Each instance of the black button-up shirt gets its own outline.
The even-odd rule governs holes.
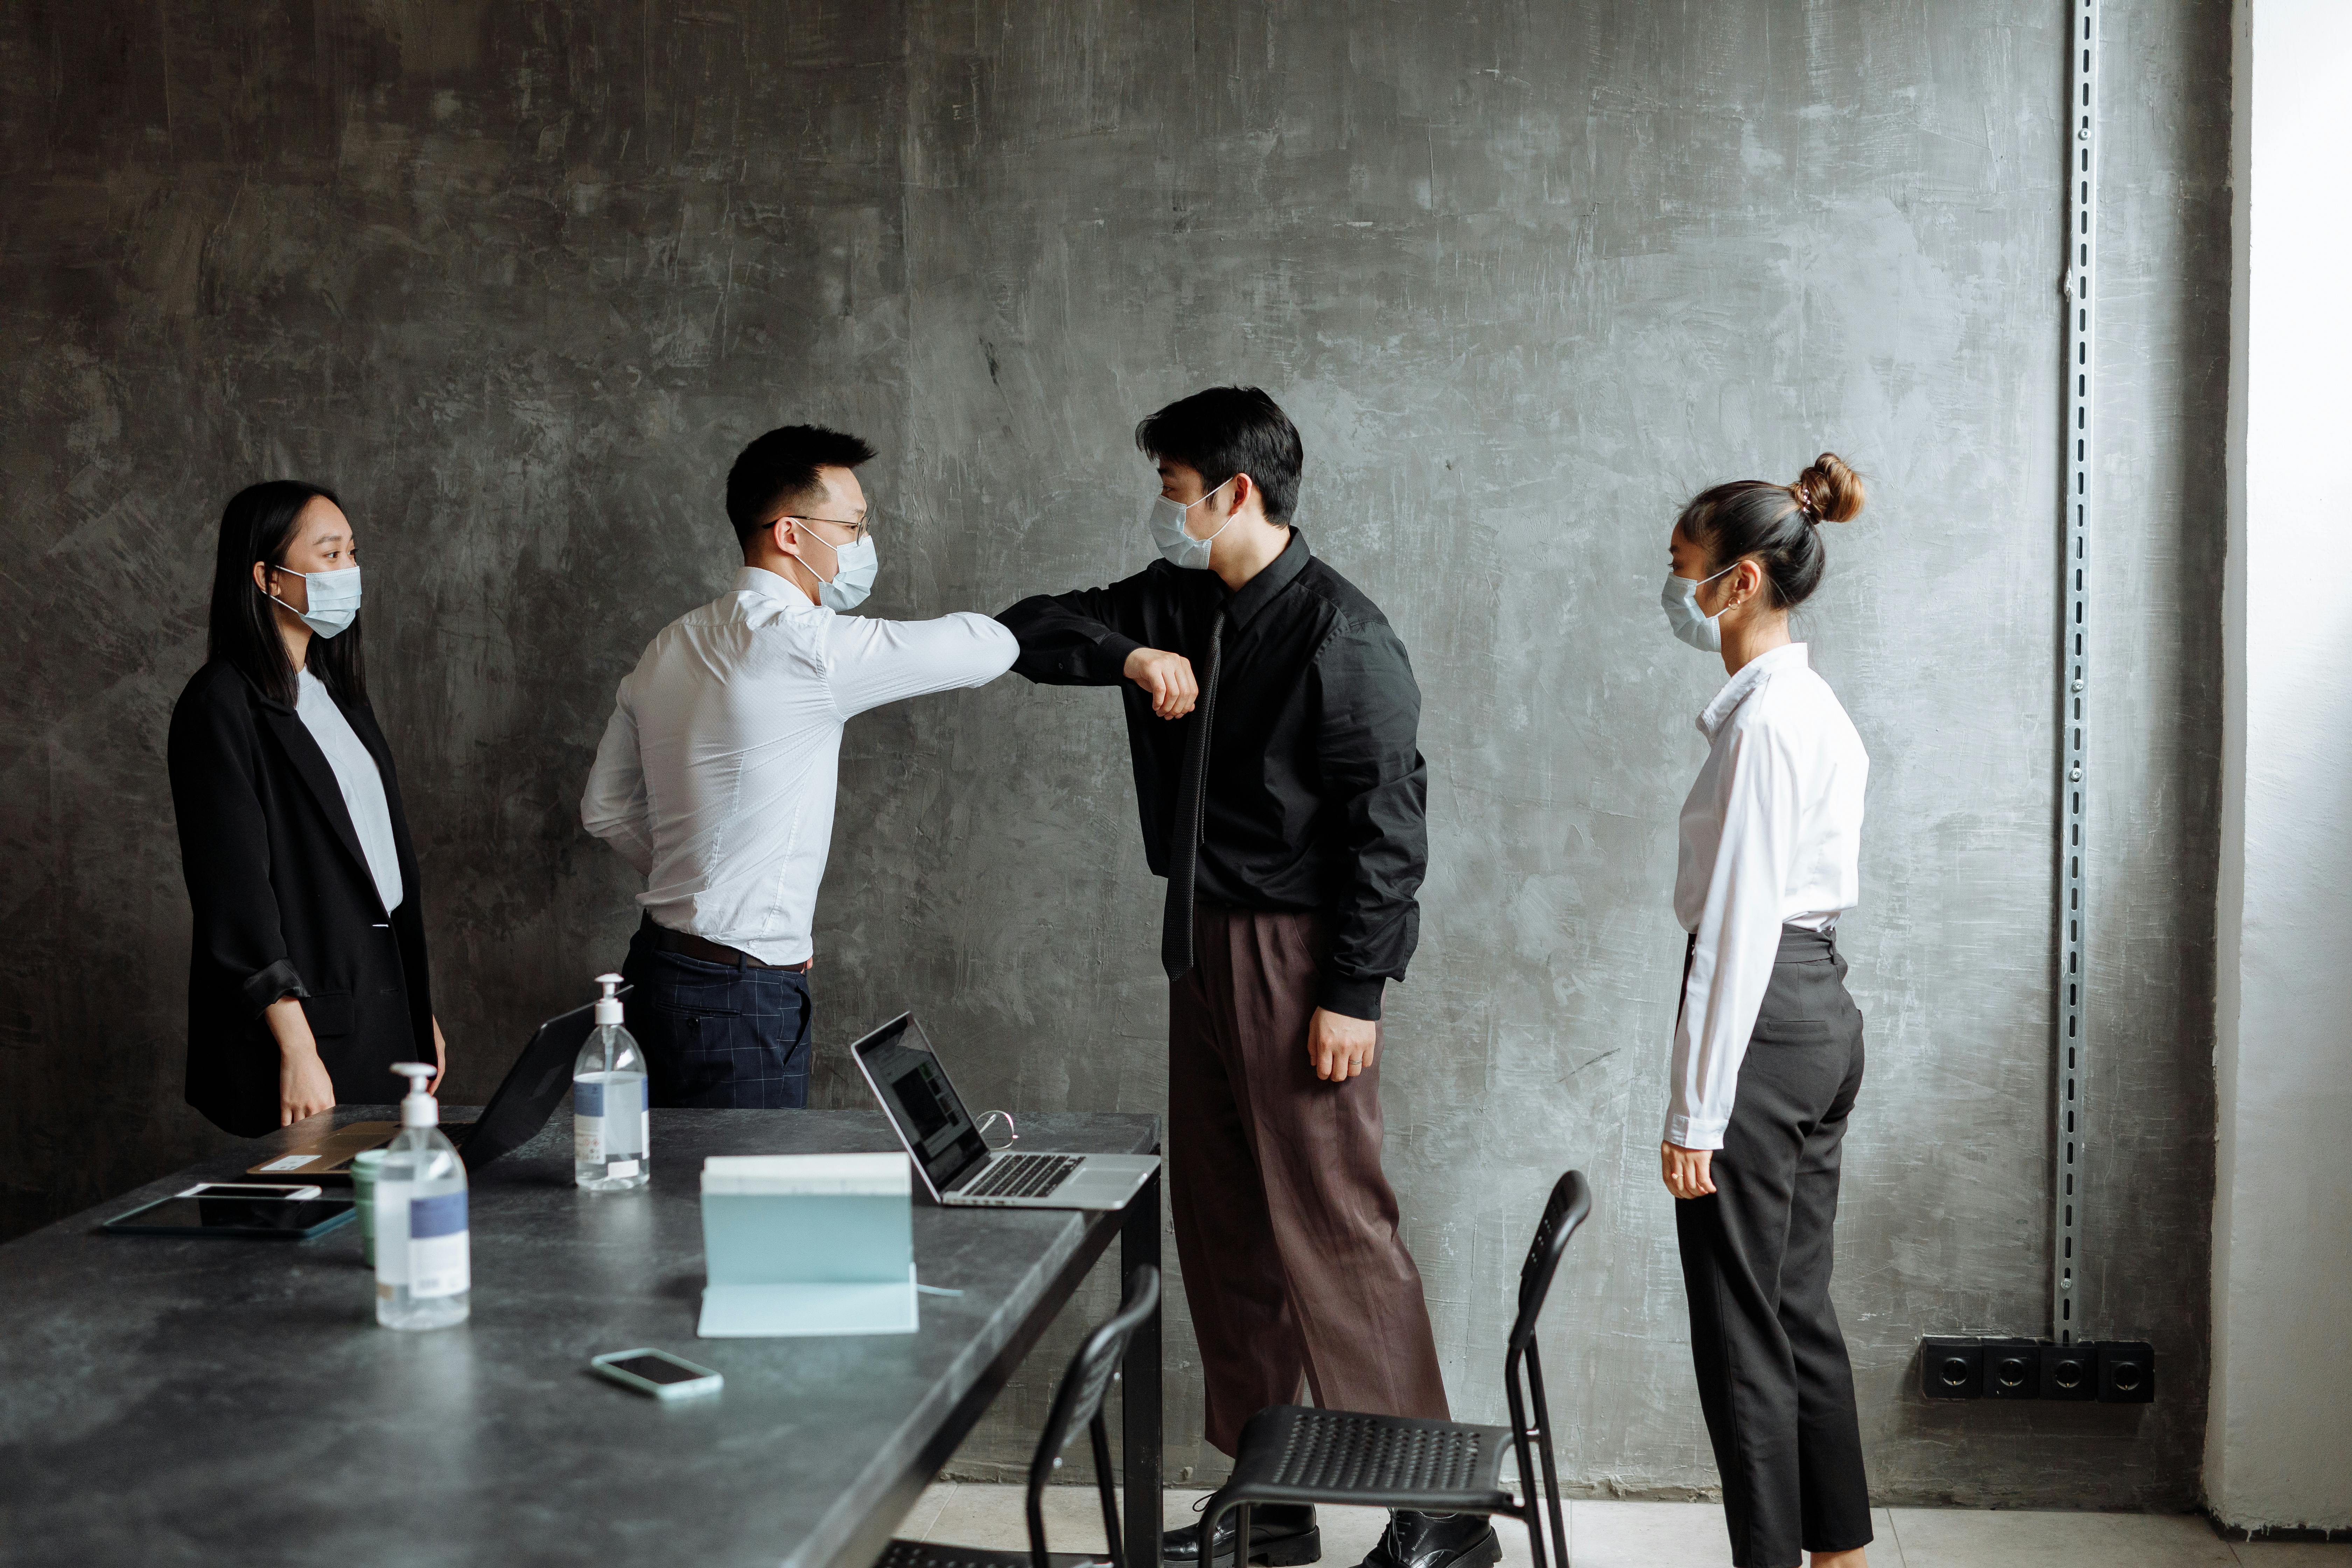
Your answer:
[[[1122,674],[1127,658],[1140,646],[1184,655],[1202,680],[1214,616],[1227,619],[1205,778],[1204,825],[1195,887],[1202,897],[1244,908],[1328,912],[1332,937],[1318,1002],[1333,1012],[1377,1020],[1384,981],[1402,978],[1418,941],[1417,891],[1426,872],[1426,767],[1415,742],[1421,699],[1405,648],[1378,607],[1356,587],[1313,556],[1296,528],[1284,552],[1234,594],[1211,571],[1180,569],[1161,561],[1109,587],[1025,599],[998,616],[1021,643],[1014,670],[1036,683],[1122,687],[1146,853],[1154,874],[1167,876],[1189,729],[1201,712],[1173,722],[1154,717],[1150,698]]]

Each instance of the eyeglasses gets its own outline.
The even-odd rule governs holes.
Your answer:
[[[870,510],[866,521],[856,521],[787,514],[780,515],[774,521],[821,522],[850,529],[853,534],[852,543],[863,542],[869,536],[875,518]]]

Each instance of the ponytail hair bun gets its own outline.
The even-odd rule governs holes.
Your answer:
[[[1864,508],[1866,494],[1862,478],[1835,454],[1825,452],[1818,456],[1789,488],[1800,509],[1810,521],[1846,522],[1858,515]]]
[[[1835,454],[1822,453],[1790,485],[1750,479],[1716,485],[1690,500],[1676,521],[1681,534],[1706,550],[1709,574],[1752,556],[1759,563],[1773,607],[1792,610],[1818,588],[1827,563],[1818,522],[1850,521],[1863,510],[1865,491],[1861,477]]]

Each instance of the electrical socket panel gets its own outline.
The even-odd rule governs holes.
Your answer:
[[[1929,1336],[1921,1341],[1921,1395],[1929,1400],[2011,1399],[2150,1403],[2155,1396],[2155,1351],[2145,1342],[2081,1342],[2065,1345],[2029,1339],[1972,1336]]]

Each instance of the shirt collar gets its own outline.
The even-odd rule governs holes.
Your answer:
[[[1302,531],[1294,526],[1285,551],[1226,599],[1224,609],[1228,621],[1237,632],[1297,577],[1311,557]]]
[[[809,603],[806,594],[780,574],[758,567],[743,566],[737,574],[731,591],[777,599],[797,605],[805,605]]]
[[[1808,644],[1793,642],[1758,656],[1733,675],[1696,718],[1696,727],[1711,744],[1747,697],[1770,675],[1781,669],[1809,668]]]

